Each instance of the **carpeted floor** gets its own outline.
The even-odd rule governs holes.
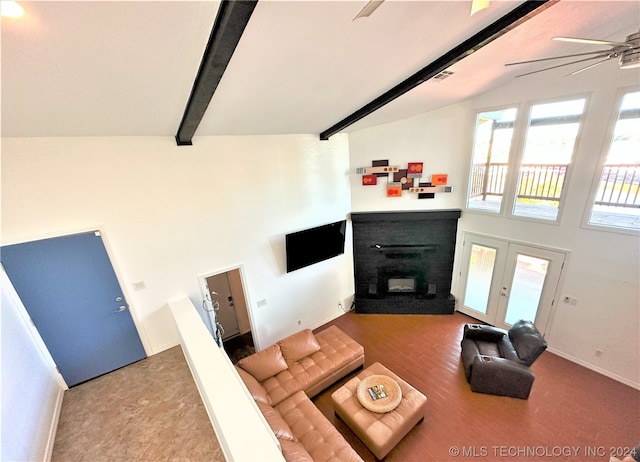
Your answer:
[[[187,365],[180,345],[128,366],[75,387],[65,392],[52,457],[53,462],[112,461],[169,461],[196,462],[204,461],[221,462],[225,460],[209,419]]]

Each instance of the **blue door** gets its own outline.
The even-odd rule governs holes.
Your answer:
[[[147,357],[145,352],[99,232],[92,232],[1,247],[0,260],[68,386],[73,386]]]

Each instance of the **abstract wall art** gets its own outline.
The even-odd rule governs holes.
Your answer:
[[[403,191],[408,193],[417,194],[417,199],[434,199],[436,193],[448,193],[452,192],[452,186],[448,186],[448,174],[444,173],[431,174],[431,181],[427,182],[422,182],[418,181],[424,176],[424,166],[423,162],[408,162],[406,168],[402,168],[396,165],[389,165],[389,160],[374,160],[370,167],[362,167],[356,169],[356,174],[362,175],[362,186],[377,186],[379,178],[386,178],[386,187],[386,197],[397,198],[403,196]]]

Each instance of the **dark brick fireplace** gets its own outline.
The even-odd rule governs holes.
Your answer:
[[[394,212],[360,212],[351,214],[353,231],[355,294],[355,311],[361,313],[430,314],[453,313],[456,299],[450,294],[458,220],[461,210],[447,210]]]

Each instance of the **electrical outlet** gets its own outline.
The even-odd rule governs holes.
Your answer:
[[[569,304],[576,306],[578,301],[577,299],[570,296],[564,296],[563,298],[563,302]]]
[[[263,307],[267,305],[267,301],[266,299],[262,299],[257,301],[257,307]]]
[[[134,290],[137,291],[144,290],[146,287],[144,281],[140,281],[138,282],[134,282],[132,285]]]
[[[297,320],[297,325],[299,325],[300,326],[302,322],[301,320]]]

